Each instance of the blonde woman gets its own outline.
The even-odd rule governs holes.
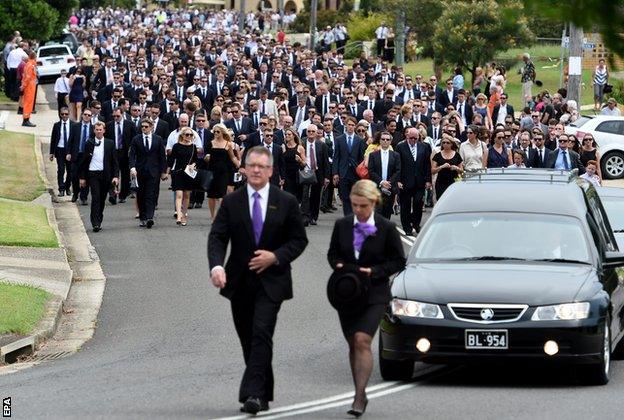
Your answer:
[[[228,184],[232,175],[232,168],[238,169],[240,162],[234,150],[234,144],[231,140],[230,134],[227,128],[224,124],[218,123],[213,126],[212,131],[214,137],[206,151],[206,155],[207,169],[213,172],[213,180],[207,193],[209,210],[213,221],[216,216],[217,206],[228,191]]]
[[[170,154],[167,159],[167,174],[171,174],[172,184],[172,188],[175,192],[175,208],[177,216],[177,224],[180,226],[186,226],[188,221],[187,212],[191,191],[196,188],[194,179],[189,176],[187,172],[196,170],[197,158],[197,149],[193,142],[195,134],[191,128],[186,127],[180,130],[178,137],[178,142],[174,144]]]
[[[305,149],[301,144],[299,137],[293,128],[289,128],[285,130],[284,137],[285,142],[283,152],[284,174],[284,184],[283,189],[288,192],[294,195],[301,204],[302,198],[302,188],[298,181],[298,173],[306,164]]]

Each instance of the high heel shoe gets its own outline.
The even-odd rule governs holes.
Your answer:
[[[181,220],[177,220],[176,223],[177,225],[181,225],[182,223],[182,221]]]
[[[354,403],[352,406],[351,410],[348,411],[347,414],[352,415],[357,418],[361,417],[365,412],[367,407],[368,401],[370,400],[366,399],[362,408],[360,409],[358,409],[354,408]]]

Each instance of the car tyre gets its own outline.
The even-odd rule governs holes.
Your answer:
[[[602,174],[605,179],[618,179],[624,177],[624,153],[616,151],[612,151],[607,153],[601,157],[601,168]]]
[[[610,321],[610,317],[607,316],[604,329],[603,337],[602,360],[600,363],[580,366],[578,371],[580,375],[581,382],[587,385],[605,385],[609,382],[610,376],[610,366],[612,351],[611,344]]]
[[[413,377],[415,364],[413,360],[391,360],[383,358],[383,345],[380,333],[379,342],[379,358],[380,372],[383,379],[389,381],[405,381],[409,380]]]

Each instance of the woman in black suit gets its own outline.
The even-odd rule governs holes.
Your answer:
[[[333,270],[340,269],[346,264],[356,265],[362,275],[369,276],[371,281],[367,303],[356,311],[338,311],[342,329],[349,346],[349,359],[355,386],[355,396],[352,409],[347,413],[359,417],[365,412],[367,401],[365,389],[373,368],[373,361],[371,347],[372,340],[385,310],[392,297],[390,292],[389,277],[405,267],[406,260],[399,234],[394,224],[375,212],[375,206],[381,202],[381,194],[374,182],[367,180],[360,180],[353,185],[350,195],[353,213],[340,219],[335,223],[328,252],[328,260]]]

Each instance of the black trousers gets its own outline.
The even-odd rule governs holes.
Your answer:
[[[65,99],[67,97],[68,93],[58,93],[57,96],[57,108],[59,116],[60,118],[60,112],[61,108],[66,107],[68,106]]]
[[[8,69],[8,73],[6,81],[7,85],[8,94],[9,98],[13,100],[13,101],[17,101],[19,97],[19,88],[17,85],[17,68],[13,69]]]
[[[140,172],[138,174],[138,189],[136,198],[139,206],[139,219],[142,221],[146,221],[154,218],[154,213],[158,199],[158,193],[160,181],[160,177],[152,177],[148,172],[147,174]]]
[[[195,204],[203,204],[206,192],[202,190],[193,190],[190,195],[190,199],[189,202]]]
[[[387,219],[390,220],[393,213],[393,206],[395,199],[396,194],[393,193],[389,196],[382,193],[382,203],[376,208],[377,212]]]
[[[73,196],[83,201],[87,200],[89,193],[89,186],[84,187],[80,187],[79,182],[79,163],[82,159],[82,153],[79,153],[77,159],[71,163],[71,181]]]
[[[317,183],[313,185],[303,185],[303,192],[301,208],[304,220],[304,221],[317,220],[319,213],[321,198],[322,183]]]
[[[344,54],[344,50],[346,42],[346,40],[336,40],[336,49],[338,54]]]
[[[273,344],[272,340],[281,303],[270,300],[258,278],[253,276],[241,290],[237,291],[231,300],[231,307],[235,326],[242,348],[246,366],[241,383],[239,393],[239,402],[243,402],[249,397],[256,397],[272,402],[274,398],[274,379],[272,366]]]
[[[382,56],[383,53],[385,48],[385,40],[383,39],[377,39],[377,56]]]
[[[399,194],[399,200],[401,209],[400,214],[401,224],[403,229],[407,234],[413,230],[419,231],[422,218],[423,199],[425,190],[424,188],[415,188],[401,190]]]
[[[110,184],[110,180],[105,178],[103,171],[89,171],[88,178],[88,184],[91,191],[91,199],[90,220],[93,227],[97,226],[101,226],[103,219],[103,213],[106,200],[106,196],[109,190]]]
[[[119,188],[119,194],[118,198],[125,200],[128,196],[130,192],[130,172],[129,163],[128,152],[123,149],[117,149],[117,157],[120,171]],[[114,187],[111,185],[111,192],[114,192]]]
[[[332,205],[333,205],[334,191],[334,186],[332,182],[331,182],[323,189],[322,194],[321,207],[328,208],[326,209],[331,209]]]
[[[346,215],[352,214],[352,209],[350,199],[349,197],[351,189],[357,180],[353,179],[348,179],[340,178],[338,185],[338,191],[343,207],[343,214]]]
[[[57,147],[55,151],[55,156],[57,163],[57,179],[58,187],[59,191],[69,191],[71,186],[71,161],[66,161],[66,156],[67,152],[65,148],[59,148]]]

